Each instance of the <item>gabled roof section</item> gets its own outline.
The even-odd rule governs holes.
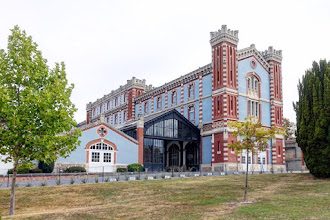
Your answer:
[[[138,144],[138,142],[137,140],[133,138],[121,131],[116,128],[105,122],[101,122],[101,120],[98,120],[98,121],[91,123],[87,125],[87,124],[78,128],[82,130],[83,131],[85,131],[101,125],[103,125],[114,132],[130,141],[134,143],[134,144]]]
[[[251,56],[254,56],[259,63],[268,71],[269,71],[270,66],[268,62],[265,59],[261,53],[256,49],[254,44],[250,44],[252,45],[249,47],[238,50],[238,60],[243,60],[241,59],[247,58]]]
[[[187,141],[195,141],[200,140],[200,130],[192,123],[175,109],[173,109],[160,115],[152,118],[150,118],[144,122],[145,134],[146,138],[147,136],[154,137],[159,137],[162,139],[183,140],[183,139]],[[168,120],[169,124],[171,122],[171,118],[178,121],[178,127],[175,129],[180,129],[178,130],[180,134],[181,135],[175,136],[166,136],[165,131],[165,130],[163,130],[164,134],[155,134],[152,132],[154,134],[148,134],[148,128],[152,127],[152,126],[157,124],[160,122]],[[174,127],[166,127],[169,129],[174,129]],[[166,125],[164,123],[164,129],[165,129]]]

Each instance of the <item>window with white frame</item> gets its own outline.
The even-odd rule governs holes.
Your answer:
[[[90,152],[91,162],[96,163],[111,163],[113,160],[113,158],[112,158],[114,154],[113,151],[114,150],[113,147],[108,144],[99,142],[100,143],[96,143],[90,146]]]
[[[100,162],[100,152],[92,152],[92,162]]]
[[[195,107],[196,106],[192,105],[188,107],[188,120],[195,120]]]
[[[114,124],[117,125],[118,123],[118,114],[115,114],[114,119]]]
[[[245,156],[242,156],[242,163],[245,164],[246,163]]]
[[[157,109],[161,109],[161,103],[162,105],[161,98],[161,97],[157,97]]]
[[[171,100],[172,104],[176,104],[177,102],[177,93],[174,89],[174,91],[172,91],[172,95]]]
[[[266,162],[265,158],[262,158],[262,163],[265,164],[265,160]]]
[[[191,99],[189,98],[194,98],[194,84],[192,83],[188,85],[188,98]]]
[[[259,117],[260,113],[259,104],[259,102],[255,100],[248,100],[248,116],[250,116]]]
[[[147,114],[148,114],[148,107],[149,105],[147,100],[144,104],[144,113]]]
[[[103,162],[108,163],[112,162],[111,161],[111,153],[104,153]]]
[[[261,159],[262,158],[258,157],[258,164],[261,164]]]
[[[257,77],[253,75],[252,75],[247,78],[248,94],[250,95],[254,95],[259,96],[259,81]]]
[[[251,157],[249,155],[248,160],[248,164],[251,164]]]
[[[127,120],[127,112],[126,109],[123,113],[123,119],[125,123]]]

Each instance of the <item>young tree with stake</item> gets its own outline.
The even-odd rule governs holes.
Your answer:
[[[80,130],[73,130],[77,124],[73,119],[74,113],[76,109],[70,100],[73,85],[68,86],[64,63],[56,64],[54,69],[50,69],[47,64],[47,60],[42,57],[42,53],[37,48],[37,44],[33,42],[31,36],[27,36],[25,31],[21,31],[16,25],[8,39],[7,54],[4,50],[0,50],[0,154],[7,156],[4,162],[13,162],[14,166],[12,179],[10,203],[10,215],[14,215],[15,201],[15,186],[18,167],[35,160],[40,160],[50,163],[58,156],[64,157],[76,148],[80,134]]]
[[[262,127],[261,121],[251,117],[245,118],[246,122],[236,122],[238,121],[229,122],[229,128],[233,129],[232,137],[239,137],[237,141],[228,144],[228,147],[235,149],[236,154],[240,154],[244,149],[246,153],[246,158],[248,158],[249,153],[255,153],[256,150],[264,151],[267,145],[268,140],[274,138],[276,134],[285,134],[282,128],[275,127],[267,128]],[[246,163],[246,177],[245,186],[244,201],[246,201],[248,185],[248,163]]]

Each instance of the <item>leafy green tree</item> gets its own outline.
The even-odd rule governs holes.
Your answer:
[[[246,153],[246,159],[251,151],[253,155],[257,150],[264,151],[268,141],[269,140],[275,137],[275,134],[284,134],[283,128],[273,127],[267,129],[263,127],[261,121],[251,117],[248,118],[245,118],[245,122],[232,121],[228,123],[229,128],[233,129],[232,137],[239,137],[237,141],[228,144],[229,148],[235,149],[236,154],[240,154],[244,149]],[[244,201],[246,201],[248,185],[248,163],[246,163],[246,177],[245,186]]]
[[[37,48],[37,44],[33,42],[31,36],[27,36],[25,31],[21,31],[19,27],[15,26],[11,31],[12,32],[8,39],[7,54],[4,50],[0,50],[0,150],[0,154],[7,155],[3,162],[13,162],[13,173],[11,189],[10,206],[10,215],[14,215],[15,197],[15,187],[18,164],[23,165],[34,160],[41,160],[47,163],[51,162],[58,156],[64,157],[76,148],[81,131],[72,129],[77,125],[73,118],[76,109],[70,100],[73,85],[69,86],[66,78],[65,65],[56,63],[55,68],[50,69],[47,64],[47,60],[42,57],[42,53]]]
[[[53,161],[46,163],[43,161],[39,161],[38,166],[38,168],[42,170],[43,173],[52,173],[54,169],[54,161]]]
[[[299,100],[294,104],[297,120],[297,135],[296,140],[303,153],[306,166],[315,177],[323,177],[330,178],[330,80],[330,62],[321,59],[319,63],[314,61],[311,69],[307,70],[301,81],[299,81],[298,86]]]
[[[292,121],[291,123],[290,120],[286,118],[283,118],[283,124],[286,135],[285,133],[285,140],[287,140],[293,138],[295,133],[294,126],[295,125]]]

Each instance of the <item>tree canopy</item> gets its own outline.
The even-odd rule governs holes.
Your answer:
[[[285,140],[289,140],[288,139],[294,138],[295,133],[295,129],[294,128],[295,124],[292,122],[290,122],[290,120],[286,118],[283,118],[283,124],[285,132]]]
[[[314,61],[311,69],[307,70],[298,85],[299,100],[294,104],[297,120],[297,135],[296,140],[303,153],[304,158],[307,167],[314,176],[319,177],[330,177],[330,80],[330,62],[321,59],[319,63]]]
[[[54,68],[51,70],[47,64],[47,60],[42,57],[41,51],[37,49],[37,44],[32,41],[32,37],[26,35],[25,31],[20,30],[19,26],[15,26],[11,34],[8,38],[8,43],[7,52],[0,50],[0,146],[0,154],[7,155],[5,162],[14,162],[13,180],[12,185],[15,184],[17,169],[18,164],[23,164],[35,160],[41,160],[47,162],[51,162],[58,156],[64,157],[76,148],[80,134],[80,130],[74,130],[76,123],[73,118],[76,108],[70,100],[73,84],[68,85],[64,63],[56,63]],[[13,214],[13,204],[11,200],[11,214]],[[12,187],[12,197],[14,193],[14,187]]]
[[[268,144],[267,145],[268,140],[274,138],[276,134],[285,134],[282,128],[275,127],[267,128],[262,127],[261,121],[256,119],[252,117],[245,118],[246,121],[244,122],[233,121],[228,123],[229,128],[233,129],[232,137],[240,137],[237,141],[227,144],[229,148],[235,149],[236,154],[240,153],[244,150],[246,151],[247,159],[250,152],[254,153],[259,150],[260,151],[264,151]],[[244,200],[246,200],[248,184],[248,163],[246,163],[246,180],[245,189]]]

